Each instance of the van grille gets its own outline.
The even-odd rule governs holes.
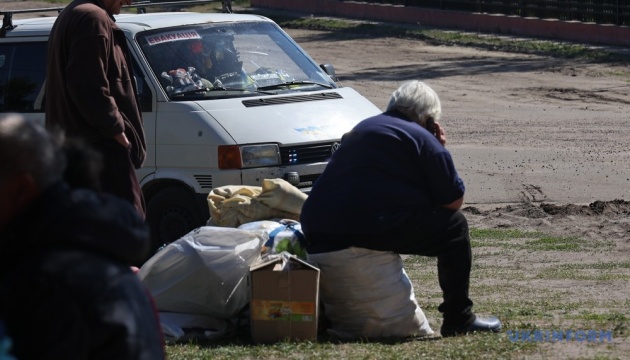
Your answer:
[[[301,102],[305,102],[321,100],[342,99],[342,97],[339,93],[335,92],[330,92],[326,93],[321,93],[306,95],[289,96],[279,97],[273,97],[261,98],[253,100],[245,100],[242,102],[245,107],[251,107],[273,105],[287,104],[292,103]]]
[[[322,143],[302,145],[292,146],[281,146],[280,148],[281,162],[283,166],[290,165],[306,164],[320,162],[327,162],[332,154],[331,150],[334,142]]]

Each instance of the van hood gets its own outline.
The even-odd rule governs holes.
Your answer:
[[[351,88],[339,88],[322,92],[298,93],[264,97],[231,99],[230,101],[200,101],[199,105],[205,110],[227,131],[237,144],[258,143],[267,142],[285,144],[306,143],[339,139],[359,122],[368,117],[376,115],[382,112],[378,107]]]

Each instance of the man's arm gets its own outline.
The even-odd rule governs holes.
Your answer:
[[[459,210],[463,204],[465,193],[465,187],[455,168],[454,164],[449,152],[441,145],[437,144],[433,146],[433,150],[426,151],[429,157],[423,166],[425,173],[430,175],[426,177],[430,192],[435,206],[455,211]]]
[[[66,78],[68,91],[75,101],[75,105],[82,114],[84,118],[106,138],[112,138],[124,131],[124,121],[119,111],[115,100],[110,91],[110,81],[107,76],[109,67],[115,68],[120,64],[110,63],[112,57],[109,53],[109,42],[114,40],[107,37],[109,30],[108,24],[101,21],[97,18],[87,18],[80,28],[85,29],[92,29],[94,33],[75,34],[66,66]],[[117,79],[121,81],[127,79]]]
[[[435,156],[436,162],[432,164],[436,167],[429,173],[436,175],[435,179],[441,184],[452,184],[453,188],[448,189],[448,191],[461,191],[462,196],[449,203],[438,205],[439,207],[454,211],[459,210],[463,204],[464,200],[464,187],[463,183],[459,177],[453,163],[449,151],[444,150],[443,156]],[[433,134],[443,147],[446,143],[446,137],[444,129],[438,122],[434,122],[434,132]],[[444,176],[443,178],[439,178],[438,176]],[[437,185],[433,188],[439,188]]]

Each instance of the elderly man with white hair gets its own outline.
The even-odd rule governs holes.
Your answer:
[[[494,317],[480,318],[472,312],[473,303],[469,296],[469,283],[472,257],[467,219],[459,210],[463,203],[465,187],[457,172],[450,154],[445,147],[446,139],[443,127],[438,123],[441,113],[441,105],[437,93],[422,81],[407,81],[394,91],[385,112],[364,120],[343,136],[340,147],[333,155],[323,173],[315,183],[302,209],[300,220],[306,239],[306,249],[309,254],[323,254],[355,247],[380,251],[436,257],[439,283],[443,293],[443,301],[437,309],[444,315],[440,334],[445,337],[480,331],[500,332],[501,322]]]

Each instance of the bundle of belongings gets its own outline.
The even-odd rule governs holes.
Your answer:
[[[231,227],[237,227],[248,222],[278,218],[298,221],[302,206],[307,197],[307,195],[283,179],[264,179],[261,187],[255,186],[225,186],[213,189],[208,196],[208,202],[211,216],[208,225]]]
[[[212,216],[207,225],[196,229],[161,249],[140,268],[139,276],[153,296],[159,312],[164,335],[169,340],[186,340],[193,337],[211,339],[223,337],[237,326],[249,304],[250,298],[248,280],[250,266],[261,261],[263,256],[288,251],[305,259],[306,254],[298,242],[302,235],[298,220],[302,205],[307,195],[282,179],[265,179],[262,187],[248,186],[226,186],[213,189],[208,198]]]
[[[159,312],[163,332],[167,340],[185,340],[192,337],[217,338],[224,336],[234,328],[236,319],[249,301],[249,292],[247,281],[250,266],[260,257],[262,245],[266,240],[264,234],[239,229],[204,226],[194,230],[183,237],[167,245],[147,261],[141,268],[138,274],[153,296]]]
[[[434,334],[416,300],[412,285],[403,268],[402,260],[398,254],[355,248],[320,254],[307,254],[302,245],[304,238],[299,222],[300,211],[307,195],[283,179],[265,179],[261,186],[224,186],[213,189],[207,197],[211,216],[206,226],[200,227],[164,247],[142,266],[139,276],[153,296],[159,312],[164,334],[168,340],[186,340],[192,337],[215,339],[226,335],[242,322],[249,308],[252,293],[249,284],[250,270],[274,255],[288,253],[311,264],[321,271],[319,298],[329,325],[327,330],[330,335],[346,338],[373,338],[423,336]]]
[[[392,252],[378,251],[361,248],[352,247],[344,250],[308,255],[308,261],[320,269],[320,300],[324,308],[325,316],[329,323],[328,335],[350,340],[362,338],[376,339],[398,337],[404,338],[430,336],[434,333],[416,300],[413,286],[404,269],[401,255]]]

